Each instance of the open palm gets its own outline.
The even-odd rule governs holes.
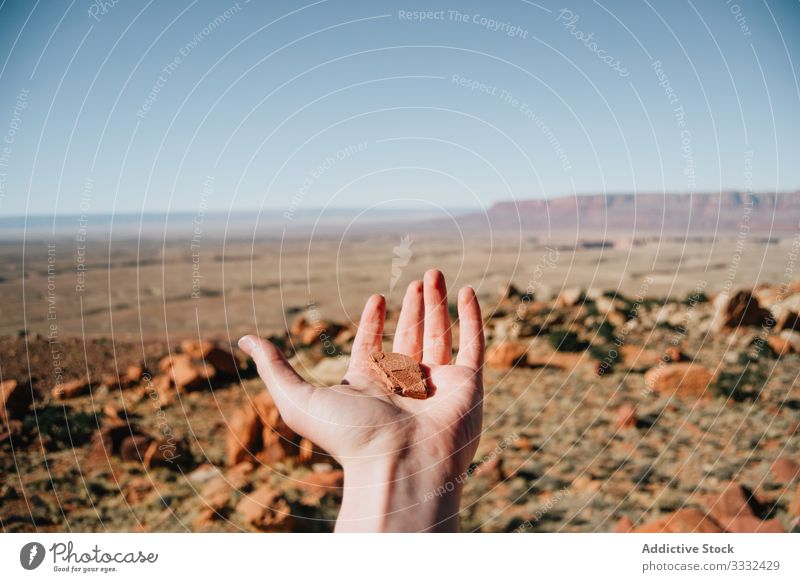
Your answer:
[[[340,385],[322,388],[314,387],[297,374],[278,349],[269,342],[248,335],[241,343],[244,350],[251,354],[285,421],[290,428],[324,448],[345,467],[373,463],[387,457],[413,458],[413,466],[421,472],[437,465],[443,474],[455,475],[465,470],[475,453],[480,436],[482,416],[482,366],[484,343],[480,309],[472,287],[461,288],[458,299],[460,345],[455,365],[451,365],[452,338],[444,276],[436,270],[426,272],[424,280],[411,283],[405,295],[394,339],[393,351],[404,354],[421,363],[423,371],[428,375],[429,398],[418,400],[388,393],[382,382],[368,366],[369,354],[381,351],[386,308],[385,298],[374,294],[366,303],[354,342],[349,367]]]

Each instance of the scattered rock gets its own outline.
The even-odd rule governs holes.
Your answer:
[[[748,290],[741,290],[731,295],[722,292],[713,302],[716,310],[713,323],[714,328],[718,331],[725,329],[737,329],[743,327],[760,327],[772,317],[770,311],[761,307],[757,299]]]
[[[681,351],[678,347],[671,345],[666,348],[664,352],[664,360],[668,362],[676,363],[681,361],[685,359]]]
[[[613,533],[626,533],[631,532],[634,528],[634,524],[632,520],[626,516],[622,516],[617,522],[612,530]]]
[[[240,369],[240,362],[233,353],[223,349],[213,342],[206,340],[186,340],[180,343],[182,352],[189,355],[191,358],[205,361],[212,366],[217,373],[228,379],[236,378]]]
[[[794,351],[792,344],[789,340],[779,336],[769,336],[767,339],[767,343],[774,354],[778,357],[782,357],[791,353]]]
[[[583,297],[583,290],[579,287],[572,287],[570,288],[566,288],[561,291],[554,302],[554,307],[559,308],[572,307],[577,305]]]
[[[523,361],[527,351],[527,347],[523,344],[519,342],[511,340],[507,340],[493,346],[489,349],[485,363],[487,367],[503,370],[509,370],[515,367]]]
[[[57,399],[67,399],[76,397],[87,393],[90,391],[91,385],[88,378],[84,378],[62,383],[53,388],[51,395]]]
[[[657,351],[638,346],[625,344],[619,348],[619,352],[622,358],[621,365],[624,369],[633,372],[644,372],[654,367],[658,366],[661,361],[661,356]]]
[[[13,379],[9,379],[0,383],[0,421],[5,422],[12,419],[21,420],[26,414],[30,408],[33,402],[33,394],[30,384],[22,384]]]
[[[617,411],[617,415],[615,425],[617,430],[624,430],[630,428],[635,428],[637,424],[636,407],[632,404],[623,404]]]
[[[711,397],[709,386],[714,377],[712,372],[699,364],[689,363],[673,363],[653,368],[646,373],[644,377],[646,387],[662,395],[675,396],[682,398],[690,398]]]
[[[262,485],[252,493],[244,496],[236,506],[236,510],[241,516],[244,522],[261,531],[282,532],[291,532],[294,521],[289,504],[283,496],[268,485]]]
[[[276,405],[267,390],[260,392],[238,410],[231,419],[226,439],[227,461],[229,466],[236,465],[243,461],[249,460],[254,456],[267,463],[275,463],[289,457],[296,457],[300,459],[301,448],[300,447],[301,437],[289,428],[282,419]]]
[[[800,476],[800,464],[791,459],[785,457],[781,457],[774,462],[771,467],[772,473],[776,480],[781,483],[790,483]]]
[[[789,514],[796,517],[800,517],[800,485],[798,485],[793,494],[790,502],[788,506],[788,510]]]
[[[636,528],[634,531],[638,533],[722,533],[723,529],[714,520],[698,509],[690,508],[682,508],[662,518]]]

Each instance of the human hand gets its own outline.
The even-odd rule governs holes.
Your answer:
[[[381,351],[386,308],[384,297],[373,294],[366,303],[353,345],[349,366],[341,385],[318,389],[301,378],[272,343],[253,336],[243,336],[238,345],[253,358],[287,426],[329,452],[345,468],[344,496],[335,531],[457,531],[462,478],[478,447],[482,422],[482,371],[484,340],[479,303],[471,286],[462,288],[458,296],[460,343],[456,363],[452,365],[452,337],[444,275],[433,269],[420,281],[411,282],[404,297],[392,348],[417,360],[428,377],[429,398],[419,400],[388,393],[380,379],[367,365],[370,353]]]

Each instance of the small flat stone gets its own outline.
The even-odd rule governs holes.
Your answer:
[[[424,374],[416,361],[405,355],[391,352],[387,353],[375,352],[369,356],[369,367],[376,372],[391,393],[418,399],[426,399],[428,395]]]

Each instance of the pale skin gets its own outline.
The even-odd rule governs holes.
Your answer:
[[[391,350],[416,359],[429,376],[429,398],[420,400],[390,394],[368,364],[369,354],[381,351],[386,305],[383,295],[371,295],[364,308],[353,345],[348,371],[339,386],[318,388],[304,381],[274,344],[254,336],[243,336],[238,345],[252,357],[287,426],[329,452],[343,466],[345,478],[342,506],[334,530],[338,532],[455,532],[459,530],[459,510],[463,478],[479,444],[482,421],[484,336],[480,308],[473,288],[464,286],[458,293],[459,349],[453,364],[451,326],[444,275],[435,269],[425,273],[424,280],[411,282],[405,294]]]

